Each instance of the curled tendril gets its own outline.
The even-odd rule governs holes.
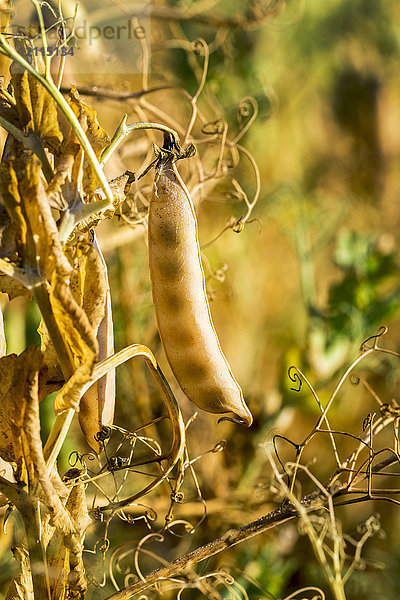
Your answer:
[[[231,229],[236,233],[240,233],[243,231],[245,224],[242,216],[237,219],[232,216],[227,221],[226,227]]]
[[[221,135],[226,131],[227,125],[226,121],[222,119],[217,119],[217,120],[209,122],[204,125],[203,126],[201,130],[203,134],[208,135]]]
[[[112,429],[108,426],[102,426],[101,430],[96,433],[94,437],[96,441],[101,442],[102,442],[110,438]]]
[[[362,429],[364,431],[369,428],[372,423],[375,416],[376,416],[375,413],[369,413],[365,418],[363,421]]]
[[[77,451],[76,450],[72,452],[71,452],[68,458],[68,463],[70,466],[71,467],[75,467],[78,462],[81,464],[83,464],[83,462],[81,454]]]
[[[258,113],[258,104],[254,97],[249,96],[242,99],[238,106],[237,117],[240,128],[239,132],[232,142],[237,143],[248,130],[257,117]]]
[[[357,531],[361,534],[367,533],[372,536],[380,531],[381,529],[380,515],[377,513],[373,513],[365,522],[358,524]]]
[[[184,494],[182,491],[174,492],[174,491],[170,494],[170,498],[172,502],[179,503],[183,501],[184,499]]]
[[[290,366],[288,370],[288,376],[289,378],[292,382],[297,384],[297,387],[292,387],[290,388],[291,390],[299,393],[302,387],[302,379],[301,379],[297,369],[295,366]]]
[[[129,464],[129,458],[125,457],[117,456],[113,456],[108,459],[107,465],[107,469],[110,471],[114,471],[114,470],[122,468],[124,466]]]
[[[124,581],[124,587],[126,587],[134,584],[139,580],[138,576],[132,573],[129,573],[125,576]],[[142,596],[142,598],[144,598],[147,600],[148,600],[147,596]]]
[[[77,464],[80,463],[85,470],[86,468],[86,460],[93,461],[97,458],[96,457],[93,453],[88,453],[82,454],[75,450],[75,451],[71,452],[68,458],[68,464],[72,467],[76,467]]]
[[[186,535],[188,534],[190,535],[194,533],[196,529],[191,523],[185,520],[181,519],[173,519],[167,522],[166,520],[166,528],[168,532],[178,537],[185,537],[181,535],[178,536],[177,532],[174,532],[174,528],[178,526],[183,526]]]
[[[225,421],[233,423],[242,425],[246,423],[247,422],[243,419],[239,417],[236,417],[224,416],[218,419],[218,424]]]
[[[200,56],[201,56],[202,52],[204,53],[204,51],[207,46],[206,42],[203,39],[199,38],[200,39],[193,40],[191,44],[191,48],[195,55]]]
[[[249,96],[242,99],[239,104],[237,116],[239,121],[244,117],[248,117],[252,115],[257,112],[258,108],[258,104],[255,98]]]
[[[243,216],[236,218],[232,216],[227,220],[225,229],[232,229],[236,233],[240,233],[243,231],[246,224],[250,224],[256,222],[259,224],[259,231],[262,232],[262,223],[259,218],[255,218],[248,220]],[[231,193],[231,197],[237,198],[241,195],[237,192],[235,194]]]
[[[154,521],[157,519],[157,515],[156,511],[152,508],[151,507],[147,507],[145,514],[146,518],[150,521]]]
[[[100,552],[101,554],[105,554],[108,550],[110,546],[110,542],[109,538],[105,537],[98,539],[94,546],[94,553]]]
[[[225,450],[226,446],[227,443],[225,439],[223,439],[215,445],[211,452],[214,453],[220,452]]]
[[[355,570],[360,571],[364,571],[366,568],[366,563],[365,559],[361,558],[359,558],[355,560],[353,565]]]
[[[363,341],[360,347],[360,351],[361,353],[365,352],[370,349],[378,349],[378,340],[387,333],[388,329],[386,326],[380,326],[376,334],[367,338],[367,339]],[[374,342],[372,346],[368,346],[368,341],[369,342],[373,340]]]

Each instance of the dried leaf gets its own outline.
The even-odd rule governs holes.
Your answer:
[[[46,550],[47,566],[49,574],[49,579],[51,594],[51,600],[55,600],[66,598],[66,587],[69,568],[68,561],[68,554],[64,544],[63,537],[56,529],[52,538]]]
[[[94,364],[98,354],[98,344],[96,338],[96,333],[100,323],[104,316],[105,301],[108,285],[104,266],[91,244],[82,239],[77,246],[67,249],[69,269],[73,274],[70,276],[57,269],[51,281],[50,300],[58,326],[76,364],[76,371],[61,390],[55,401],[55,412],[61,412],[70,408],[79,411],[80,389],[90,378]],[[39,328],[45,360],[48,367],[49,382],[53,383],[62,382],[64,377],[59,366],[57,354],[43,321]]]
[[[62,273],[57,271],[53,274],[51,288],[50,299],[54,315],[56,319],[61,332],[77,363],[77,369],[63,387],[55,399],[54,408],[57,414],[69,409],[79,410],[79,405],[82,388],[90,379],[98,353],[98,344],[90,323],[85,311],[78,305],[69,286],[69,282]]]
[[[43,319],[42,319],[37,330],[41,339],[41,350],[43,354],[43,360],[47,367],[47,383],[60,384],[64,382],[65,378],[60,365],[57,353]]]
[[[96,435],[103,425],[108,425],[112,424],[114,418],[115,402],[115,369],[113,369],[92,386],[83,396],[80,403],[79,422],[87,442],[95,452],[100,454],[102,447],[96,439]],[[106,291],[104,314],[97,331],[97,339],[99,346],[99,362],[110,356],[114,353],[114,346],[113,323],[111,304],[111,298],[108,286],[106,264],[99,245],[94,235],[93,246],[93,250],[97,256],[97,260],[101,262],[106,279],[105,282],[107,286]]]
[[[12,257],[16,250],[15,242],[14,238],[10,219],[8,215],[3,206],[0,205],[0,257],[4,258],[8,257]]]
[[[1,398],[3,409],[7,409],[6,419],[7,419],[15,457],[20,453],[25,468],[23,472],[28,478],[22,478],[28,485],[29,495],[32,501],[39,500],[50,510],[44,517],[41,538],[44,548],[51,538],[59,539],[63,542],[57,544],[57,551],[49,573],[54,600],[64,596],[66,578],[70,571],[75,571],[76,560],[81,562],[82,553],[81,534],[76,532],[76,526],[69,511],[63,504],[66,494],[65,486],[54,472],[51,477],[47,472],[40,434],[39,403],[38,395],[41,354],[37,346],[33,346],[18,357],[13,356],[13,364],[12,383],[7,394]],[[27,569],[22,565],[20,575],[12,584],[12,590],[20,592],[21,578],[26,578]],[[32,514],[28,512],[28,522],[24,521],[29,537],[29,525],[32,521]],[[70,554],[74,556],[74,566],[70,567],[66,559]],[[14,395],[15,387],[19,381],[18,396]],[[23,468],[19,468],[20,474]]]
[[[41,177],[41,164],[38,158],[30,152],[25,152],[16,163],[17,173],[22,171],[23,176],[19,178],[19,185],[21,196],[23,200],[23,209],[30,233],[28,243],[32,237],[32,247],[31,252],[34,257],[39,273],[49,279],[56,264],[64,269],[67,273],[71,271],[70,265],[64,255],[59,239],[57,226],[51,211]]]
[[[65,538],[65,545],[70,550],[69,559],[70,571],[68,577],[68,589],[70,597],[75,597],[80,598],[86,593],[87,586],[82,555],[84,535],[91,522],[87,507],[87,501],[85,491],[85,486],[82,482],[72,488],[71,492],[66,504],[66,508],[68,511],[74,524],[76,533]]]
[[[113,208],[95,214],[80,223],[77,228],[80,231],[85,232],[95,227],[106,218],[111,218],[114,216],[115,212],[122,204],[125,201],[131,185],[135,180],[135,174],[130,171],[125,171],[122,175],[110,181],[110,186],[113,193]],[[94,194],[95,198],[100,199],[104,198],[103,192],[96,190]]]
[[[74,266],[74,271],[70,283],[71,290],[76,301],[85,311],[94,333],[96,333],[100,323],[104,316],[105,310],[105,299],[108,288],[106,269],[101,257],[90,242],[81,236],[77,244],[67,250],[66,254],[69,260],[70,264]]]
[[[16,482],[15,481],[13,470],[11,464],[5,461],[0,457],[0,475],[8,481],[12,482]],[[4,506],[8,503],[8,499],[4,494],[0,494],[0,507]]]
[[[55,102],[49,93],[39,81],[31,74],[26,71],[16,60],[10,65],[11,81],[14,92],[17,110],[22,127],[27,131],[34,132],[42,141],[45,147],[55,153],[58,152],[63,138],[59,126]],[[26,49],[23,42],[16,41],[17,50],[21,50],[26,57],[27,54]],[[44,68],[43,61],[39,54],[37,61],[39,70],[43,72]]]
[[[55,173],[46,190],[50,203],[56,205],[63,209],[73,204],[76,199],[77,190],[79,186],[78,176],[74,172],[74,168],[80,150],[80,146],[76,139],[75,134],[71,133],[63,149],[62,154],[56,166]]]
[[[11,482],[15,481],[11,465],[0,457],[0,475],[6,479]],[[6,354],[6,342],[4,333],[3,320],[3,316],[0,308],[0,358]],[[0,507],[7,504],[8,500],[3,494],[0,494]]]
[[[17,460],[22,460],[22,449],[19,442],[17,452],[14,446],[14,436],[10,421],[13,416],[9,406],[14,396],[21,411],[24,410],[24,406],[23,397],[25,389],[25,380],[21,379],[15,378],[14,374],[18,357],[14,354],[0,358],[0,457],[9,462],[17,462]],[[17,420],[22,427],[23,413]],[[14,389],[14,383],[17,385]]]
[[[88,138],[89,141],[92,146],[97,158],[99,158],[103,150],[110,142],[110,138],[98,123],[97,118],[97,111],[85,104],[80,99],[79,94],[76,88],[72,88],[69,97],[70,106],[77,117]],[[83,188],[85,193],[89,194],[95,191],[99,184],[97,176],[94,171],[92,166],[85,160],[84,171]]]
[[[0,116],[7,121],[19,129],[22,129],[22,124],[17,110],[15,106],[14,106],[0,94]]]
[[[5,600],[34,600],[33,586],[32,581],[29,557],[26,549],[20,546],[14,546],[12,549],[13,554],[19,565],[19,572],[12,578]]]
[[[24,296],[31,299],[31,294],[29,290],[25,287],[18,281],[12,277],[7,275],[0,275],[0,293],[4,293],[8,295],[10,301],[11,300],[20,296]]]
[[[21,199],[19,192],[17,175],[12,162],[9,160],[3,160],[0,166],[0,191],[3,204],[7,212],[10,221],[15,245],[20,256],[24,256],[24,250],[26,242],[27,231],[27,227],[22,210]]]
[[[56,264],[61,265],[67,271],[71,269],[63,254],[55,221],[51,211],[41,177],[41,161],[30,151],[26,150],[17,158],[12,157],[2,162],[0,169],[0,187],[3,203],[10,219],[14,234],[15,241],[21,261],[27,270],[37,272],[42,277],[49,278]]]
[[[33,466],[25,463],[26,459],[23,443],[22,435],[30,383],[33,379],[38,378],[41,365],[41,353],[39,348],[35,345],[28,348],[18,356],[14,354],[2,357],[0,361],[0,455],[5,461],[17,463],[18,476],[22,477],[24,465],[29,469]]]
[[[83,597],[87,587],[82,556],[84,534],[91,521],[88,512],[84,483],[77,483],[70,491],[65,507],[65,509],[74,525],[74,533],[63,537],[60,531],[50,527],[49,520],[42,524],[42,528],[47,532],[51,532],[51,536],[45,535],[46,550],[48,569],[51,574],[50,584],[51,588],[51,598],[57,600],[64,597],[68,590],[68,597]],[[71,478],[75,479],[77,469],[70,469],[62,479],[67,482],[69,478],[70,471],[72,471]]]

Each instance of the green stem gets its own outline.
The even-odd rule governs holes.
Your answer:
[[[134,131],[151,129],[169,133],[177,144],[179,139],[177,132],[167,126],[158,123],[146,122],[135,123],[128,125],[126,124],[127,116],[125,114],[122,120],[114,134],[110,144],[104,150],[101,156],[100,165],[103,167],[113,153],[127,135]]]
[[[110,205],[107,199],[103,199],[95,202],[87,203],[81,203],[74,207],[69,209],[64,213],[59,230],[59,236],[61,244],[65,244],[76,225],[97,213],[110,209]]]
[[[35,7],[38,17],[40,28],[41,39],[42,43],[44,60],[45,64],[45,77],[48,78],[50,74],[50,58],[47,53],[48,46],[47,45],[46,31],[41,4],[38,0],[31,0]]]
[[[67,435],[75,413],[74,409],[70,409],[57,416],[51,430],[43,451],[46,464],[46,472],[49,474],[52,470]]]

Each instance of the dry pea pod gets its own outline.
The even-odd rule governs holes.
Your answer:
[[[160,337],[170,366],[182,390],[192,402],[205,411],[220,414],[232,412],[236,417],[235,421],[250,426],[252,422],[252,415],[245,403],[242,391],[236,380],[222,351],[212,321],[206,293],[203,269],[201,263],[195,212],[189,193],[178,172],[172,154],[162,153],[157,162],[153,192],[149,209],[148,238],[150,274],[153,298]]]

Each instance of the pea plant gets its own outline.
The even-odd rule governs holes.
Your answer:
[[[143,90],[131,95],[115,90],[63,88],[63,71],[74,31],[67,35],[61,8],[53,13],[59,37],[57,51],[48,51],[42,2],[32,0],[40,26],[38,35],[0,33],[0,51],[10,67],[0,86],[0,123],[6,134],[0,170],[0,291],[11,300],[20,296],[33,300],[40,312],[40,345],[31,345],[20,354],[6,354],[4,331],[0,331],[0,498],[4,530],[8,533],[17,571],[10,579],[6,600],[50,600],[91,597],[123,600],[137,595],[160,596],[172,590],[179,599],[185,590],[213,598],[249,598],[246,587],[224,569],[200,574],[193,568],[202,561],[289,521],[298,520],[301,532],[307,535],[334,599],[345,599],[345,583],[362,563],[361,552],[366,541],[381,529],[376,515],[364,523],[357,538],[343,534],[335,507],[374,499],[398,504],[395,469],[399,461],[398,432],[399,407],[395,400],[381,399],[360,369],[372,357],[398,359],[396,352],[378,345],[385,329],[362,344],[359,357],[349,366],[324,404],[305,375],[293,366],[288,373],[296,392],[307,386],[321,413],[307,438],[295,441],[279,435],[262,446],[272,475],[265,491],[278,506],[263,516],[168,562],[154,547],[168,533],[189,535],[202,525],[206,505],[194,464],[225,449],[222,441],[200,456],[191,457],[188,442],[195,415],[185,422],[178,401],[151,348],[138,343],[114,352],[114,328],[107,266],[96,235],[96,227],[107,219],[119,218],[134,228],[146,226],[152,294],[159,334],[169,365],[182,392],[201,410],[219,415],[236,427],[251,426],[253,418],[222,349],[211,317],[194,209],[203,197],[244,158],[254,173],[254,194],[250,198],[234,175],[230,177],[232,193],[244,206],[244,215],[230,218],[217,237],[230,230],[239,233],[251,222],[260,191],[258,165],[240,140],[257,117],[257,102],[245,97],[238,109],[239,132],[231,133],[225,118],[209,121],[197,103],[205,88],[210,52],[205,40],[175,40],[194,63],[199,85],[193,95],[176,85],[149,86],[147,57],[150,51],[143,36]],[[163,405],[162,413],[130,430],[115,421],[115,370],[129,360],[143,360]],[[364,387],[378,405],[375,411],[368,413],[360,431],[353,433],[335,427],[329,414],[348,381]],[[116,172],[110,181],[103,169],[119,147],[139,131],[147,133],[145,157],[138,171]],[[132,102],[133,123],[124,115],[111,139],[99,123],[97,112],[81,99],[85,94]],[[306,457],[317,437],[331,451],[335,466],[332,475],[322,484]],[[148,97],[168,91],[176,92],[190,108],[189,120],[182,125]],[[67,471],[62,473],[58,461],[76,416],[89,452],[74,450]],[[187,481],[204,512],[194,525],[191,518],[176,517]],[[145,524],[146,530],[135,537],[113,546],[110,532],[116,519],[127,525]],[[53,404],[54,420],[47,439],[42,440],[40,402]],[[163,526],[159,527],[152,493],[166,488]],[[325,598],[324,590],[311,586],[286,597],[302,597]],[[92,547],[85,543],[85,534],[95,529],[97,539]],[[282,457],[282,446],[294,451],[293,460]],[[144,557],[159,566],[153,570],[142,567]],[[256,19],[249,13],[241,24],[251,26]],[[32,51],[40,44],[44,53]]]

